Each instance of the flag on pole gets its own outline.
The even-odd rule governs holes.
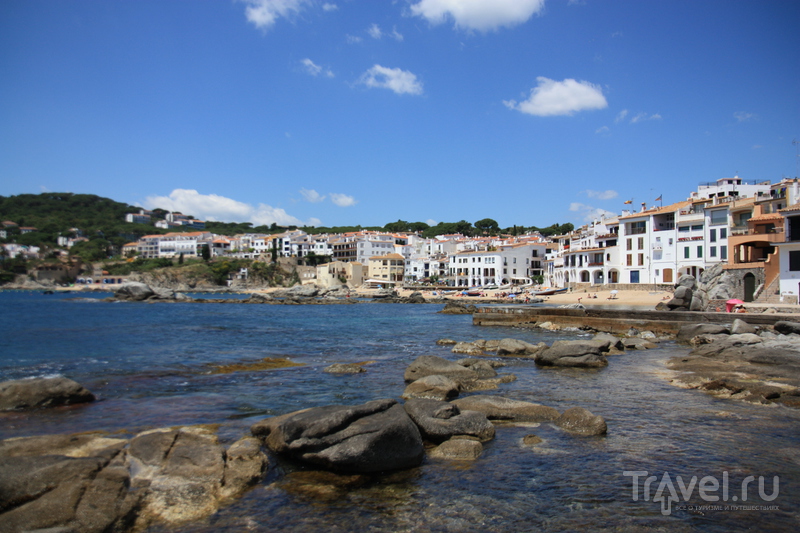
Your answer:
[[[662,200],[662,196],[664,195],[658,195],[660,196],[656,198],[655,201],[660,201]]]
[[[624,204],[632,204],[632,200],[627,200],[629,201],[624,201]]]

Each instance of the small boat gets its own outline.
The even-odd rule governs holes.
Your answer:
[[[532,294],[535,296],[546,296],[558,294],[565,292],[569,289],[567,288],[552,288],[547,290],[539,291]]]

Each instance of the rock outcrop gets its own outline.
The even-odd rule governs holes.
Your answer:
[[[48,529],[94,533],[140,529],[156,523],[172,525],[208,516],[227,500],[238,495],[262,477],[268,463],[257,440],[247,437],[230,446],[226,452],[211,431],[197,427],[152,430],[137,435],[131,440],[107,437],[100,434],[60,435],[0,440],[0,531],[25,531]]]
[[[574,407],[567,410],[558,417],[555,421],[556,425],[568,432],[574,434],[588,436],[599,436],[607,434],[607,425],[605,421],[601,416],[593,414],[584,408],[578,407]]]
[[[95,396],[81,385],[74,381],[62,376],[46,378],[33,378],[8,381],[0,383],[0,410],[17,410],[53,407],[61,405],[70,405],[91,402],[95,400]]]
[[[420,398],[444,401],[452,399],[458,396],[460,388],[458,383],[445,376],[439,375],[429,375],[413,382],[408,385],[402,395],[402,399]]]

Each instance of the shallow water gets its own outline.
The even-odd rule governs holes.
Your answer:
[[[426,460],[420,468],[326,490],[307,490],[302,467],[280,461],[261,484],[207,520],[169,531],[306,531],[313,528],[330,531],[563,531],[580,529],[626,531],[794,531],[800,528],[800,412],[783,407],[767,407],[720,399],[669,385],[664,361],[687,350],[668,341],[657,349],[614,356],[603,370],[539,369],[529,362],[509,359],[500,371],[513,373],[519,379],[488,393],[550,405],[562,411],[577,405],[605,417],[610,431],[606,438],[578,438],[547,424],[531,427],[500,427],[477,462],[466,464]],[[430,354],[459,359],[434,341],[443,337],[464,340],[513,337],[536,343],[578,336],[512,328],[473,327],[470,315],[438,315],[439,305],[377,304],[306,306],[109,303],[73,295],[0,292],[0,380],[63,373],[90,388],[101,400],[93,404],[35,412],[0,414],[0,438],[96,430],[130,433],[153,427],[182,424],[219,424],[221,440],[231,442],[248,433],[249,425],[264,417],[318,405],[360,403],[382,397],[399,398],[404,388],[403,371],[416,356]],[[728,472],[729,501],[709,502],[700,498],[697,486],[686,503],[675,478],[712,476],[721,482]],[[210,364],[256,361],[264,357],[286,357],[305,366],[271,371],[210,374]],[[749,487],[747,504],[778,506],[778,510],[696,510],[687,506],[739,506],[742,480],[751,474],[756,479]],[[651,501],[667,471],[679,498],[665,515],[659,502]],[[330,363],[374,360],[363,374],[339,376],[321,372]],[[633,479],[624,471],[646,471],[655,478],[648,501],[643,501],[643,479],[639,480],[639,501],[632,500]],[[772,476],[779,476],[779,493],[773,501],[763,501],[758,494],[758,476],[765,477],[765,495],[773,494]],[[521,438],[533,432],[545,441],[536,447],[523,447]]]

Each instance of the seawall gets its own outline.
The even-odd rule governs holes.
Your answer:
[[[551,307],[534,307],[522,305],[505,305],[480,308],[478,313],[473,314],[473,324],[484,326],[510,326],[533,327],[544,322],[548,322],[564,327],[576,327],[587,326],[599,331],[621,334],[625,334],[632,327],[642,330],[649,330],[659,334],[676,334],[683,324],[709,323],[730,324],[736,318],[740,318],[750,324],[770,326],[779,321],[800,321],[800,316],[782,313],[772,314],[756,314],[752,313],[738,314],[715,312],[668,311],[624,309],[574,309]]]

